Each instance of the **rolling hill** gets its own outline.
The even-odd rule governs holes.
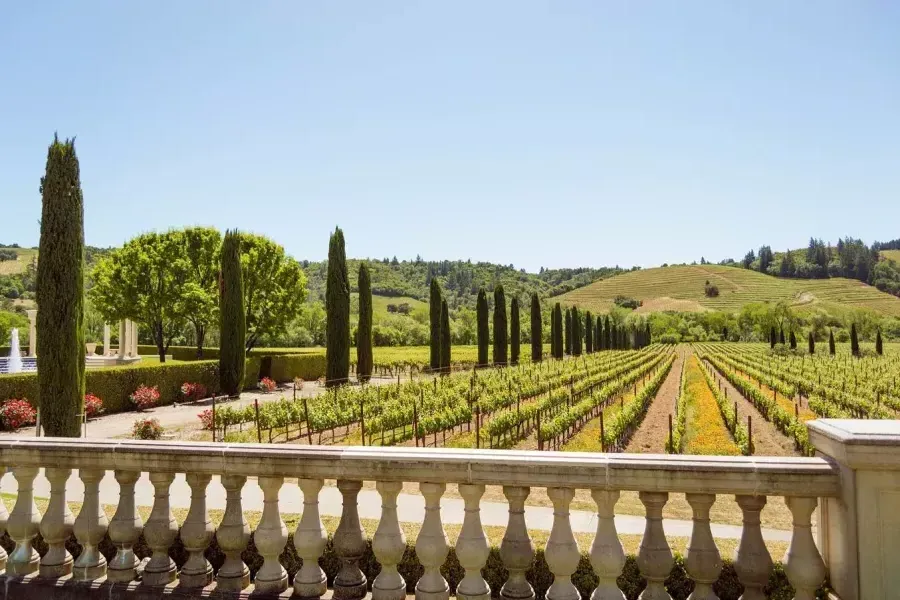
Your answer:
[[[766,301],[774,302],[785,300],[798,307],[820,307],[839,310],[843,308],[860,308],[873,310],[883,314],[900,317],[900,299],[856,280],[838,278],[809,280],[777,278],[741,268],[715,265],[693,265],[655,268],[629,272],[595,282],[562,295],[557,299],[565,305],[576,305],[586,310],[607,311],[613,306],[613,299],[620,295],[644,301],[639,312],[720,310],[737,311],[746,303]],[[719,297],[706,297],[704,290],[707,281],[719,288]]]
[[[900,263],[900,250],[879,250],[880,254],[883,258],[894,261]]]
[[[0,275],[10,275],[24,273],[26,269],[38,252],[37,249],[23,248],[10,248],[0,247],[0,250],[7,250],[15,252],[17,256],[16,260],[8,260],[0,261]]]

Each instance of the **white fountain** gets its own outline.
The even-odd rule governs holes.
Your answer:
[[[22,371],[22,362],[19,341],[18,329],[14,327],[11,331],[11,346],[9,358],[7,364],[8,369],[7,370],[8,373],[18,373]]]

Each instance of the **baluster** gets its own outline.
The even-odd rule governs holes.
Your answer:
[[[722,562],[720,554],[712,536],[709,516],[710,510],[716,498],[714,494],[707,494],[687,493],[686,498],[693,511],[693,523],[690,541],[685,558],[685,566],[688,573],[695,583],[695,588],[688,600],[719,600],[712,587],[718,578],[722,568]]]
[[[108,519],[99,502],[99,484],[105,475],[105,471],[97,469],[79,469],[79,476],[84,485],[84,500],[80,511],[73,525],[73,531],[77,540],[82,546],[82,550],[73,565],[73,579],[77,581],[91,581],[105,576],[107,569],[107,561],[99,549],[99,544],[105,537],[108,527]]]
[[[399,523],[397,513],[397,497],[402,489],[402,482],[384,481],[377,481],[376,486],[382,500],[382,511],[378,526],[372,541],[373,553],[382,567],[372,584],[372,600],[404,600],[406,596],[406,582],[398,571],[397,565],[402,561],[407,545],[405,535]]]
[[[187,473],[186,478],[187,482],[191,489],[191,503],[189,511],[181,530],[181,538],[188,555],[188,559],[184,564],[179,575],[180,585],[186,588],[201,588],[211,583],[213,578],[213,569],[204,554],[214,536],[214,528],[208,514],[206,502],[206,491],[211,478],[210,474]]]
[[[359,520],[357,504],[357,497],[362,485],[362,481],[346,480],[338,480],[337,486],[342,494],[343,500],[342,515],[337,529],[334,534],[333,543],[335,552],[341,563],[341,567],[334,581],[334,600],[358,600],[365,597],[367,580],[365,576],[359,568],[359,562],[367,548],[364,532]]]
[[[140,476],[140,472],[116,470],[115,477],[120,486],[119,501],[116,512],[110,523],[108,531],[110,539],[116,548],[116,554],[108,566],[107,578],[111,582],[129,582],[135,579],[137,575],[136,569],[140,562],[135,554],[133,549],[139,538],[143,527],[143,522],[135,506],[135,484]]]
[[[446,484],[425,482],[419,485],[420,491],[425,499],[425,516],[422,527],[416,541],[416,554],[424,568],[424,573],[417,583],[415,589],[416,600],[449,600],[449,585],[439,571],[449,553],[449,543],[441,521],[440,504],[440,499],[446,488]]]
[[[785,497],[785,501],[793,516],[793,531],[790,545],[783,559],[786,574],[790,583],[796,590],[794,600],[811,600],[815,598],[815,592],[822,583],[825,576],[825,566],[814,541],[811,530],[811,516],[817,504],[817,499],[810,497]]]
[[[647,580],[647,587],[640,596],[640,600],[672,600],[664,586],[664,582],[674,565],[674,559],[667,542],[662,524],[662,510],[668,499],[668,492],[639,492],[639,498],[645,507],[646,515],[646,524],[637,559],[637,563],[641,573]]]
[[[288,533],[286,526],[280,515],[278,500],[278,494],[283,484],[283,477],[259,477],[259,486],[263,489],[264,505],[259,525],[254,534],[254,542],[260,554],[264,559],[263,564],[255,576],[254,583],[255,590],[262,593],[279,593],[287,589],[287,573],[278,559],[286,544]]]
[[[570,488],[551,487],[547,489],[548,496],[553,504],[554,510],[553,524],[545,552],[545,556],[549,569],[554,577],[551,585],[547,592],[547,600],[580,600],[580,595],[577,589],[571,582],[571,576],[577,569],[580,558],[580,552],[571,528],[569,508],[574,495],[574,490]]]
[[[489,545],[480,518],[480,501],[485,491],[485,486],[480,484],[458,484],[459,492],[465,502],[465,512],[464,521],[455,548],[460,565],[465,569],[465,575],[458,585],[456,592],[457,598],[465,600],[490,600],[490,588],[482,575],[482,571],[489,555]]]
[[[178,533],[178,526],[170,507],[169,494],[170,486],[175,477],[174,473],[151,472],[149,478],[154,487],[154,502],[151,512],[144,529],[144,537],[152,553],[150,561],[146,564],[143,575],[143,584],[147,586],[164,586],[176,580],[176,567],[174,562],[169,556],[169,550]]]
[[[40,524],[40,532],[44,540],[48,545],[48,550],[41,559],[39,571],[41,577],[57,578],[72,574],[73,558],[64,545],[73,530],[74,517],[66,501],[66,483],[72,473],[71,469],[47,467],[44,473],[50,483],[50,498],[47,509]]]
[[[599,579],[598,585],[591,596],[591,600],[625,600],[625,596],[617,584],[617,578],[622,572],[626,561],[624,550],[618,537],[614,520],[614,508],[620,495],[620,491],[608,491],[593,489],[591,495],[597,505],[597,529],[590,553],[591,563]]]
[[[232,592],[240,591],[249,586],[249,570],[246,564],[241,560],[241,554],[246,548],[250,538],[250,528],[244,517],[242,506],[241,492],[247,478],[240,475],[223,475],[220,480],[226,492],[226,508],[222,522],[216,533],[216,539],[225,556],[225,560],[216,575],[216,586],[217,590]]]
[[[745,588],[740,600],[765,600],[766,596],[764,590],[769,580],[774,565],[763,539],[760,526],[760,513],[767,501],[766,496],[737,495],[736,500],[743,512],[743,527],[741,539],[734,556],[734,567],[740,581]]]
[[[31,574],[38,570],[40,558],[37,552],[33,547],[33,541],[39,530],[40,515],[34,502],[33,491],[33,482],[38,472],[38,467],[14,467],[12,471],[18,485],[17,497],[14,506],[7,523],[7,532],[9,536],[16,544],[15,548],[8,558],[6,570],[7,575],[19,576]]]
[[[300,478],[299,485],[303,493],[304,509],[293,539],[298,556],[303,560],[302,566],[296,574],[294,580],[294,593],[302,598],[318,598],[325,594],[327,589],[325,573],[318,564],[318,560],[322,555],[327,543],[327,534],[321,519],[319,509],[319,494],[324,482],[320,479],[304,479]]]
[[[0,538],[6,530],[7,523],[9,516],[4,502],[1,495],[0,498]],[[0,545],[0,571],[5,570],[8,556],[6,550]],[[0,479],[7,472],[5,467],[0,466]]]
[[[509,506],[509,515],[508,524],[500,548],[500,557],[509,573],[509,577],[502,587],[500,593],[501,600],[533,600],[535,596],[534,590],[525,577],[525,572],[532,566],[534,554],[534,548],[526,527],[524,503],[530,492],[530,487],[504,486],[503,491]]]

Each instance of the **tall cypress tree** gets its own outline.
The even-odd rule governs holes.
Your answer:
[[[503,286],[499,284],[495,287],[494,294],[493,335],[493,360],[495,365],[506,365],[508,361],[508,340],[507,317],[505,297]]]
[[[835,341],[833,333],[833,330],[830,330],[829,337],[829,354],[833,356],[836,354],[836,350]]]
[[[560,304],[556,302],[553,313],[553,320],[555,328],[554,346],[555,344],[554,358],[560,359],[563,358],[564,352],[564,340],[562,308]]]
[[[783,327],[780,329],[779,338],[779,343],[783,345],[784,345],[786,341],[785,338]]]
[[[774,325],[770,330],[770,349],[774,349],[777,342],[777,336],[776,331]]]
[[[540,303],[537,293],[532,293],[531,300],[531,310],[530,315],[531,319],[531,354],[532,362],[540,362],[542,359],[543,346],[542,335],[542,319]],[[553,334],[553,328],[551,322],[551,338]]]
[[[550,319],[551,329],[551,358],[557,358],[557,343],[556,345],[557,336],[556,308],[555,306],[551,308],[551,315]],[[532,344],[534,344],[534,338],[532,338]]]
[[[881,333],[880,328],[876,334],[876,338],[875,349],[877,355],[882,356],[883,354],[883,345]]]
[[[490,334],[489,325],[489,311],[487,298],[485,288],[481,288],[478,293],[476,306],[477,318],[478,361],[479,366],[483,366],[488,364],[488,350]]]
[[[790,332],[789,338],[790,342],[790,347],[792,350],[796,350],[797,346],[797,342],[795,334],[793,330],[793,328]]]
[[[602,317],[598,314],[595,320],[594,339],[595,351],[599,351],[603,349],[602,332]]]
[[[240,235],[237,231],[227,231],[223,240],[221,256],[220,303],[219,328],[220,334],[219,375],[221,392],[231,397],[237,397],[242,391],[245,373],[246,315],[244,301],[243,275],[241,266]]]
[[[349,372],[350,328],[349,320],[350,314],[350,290],[346,259],[344,237],[341,229],[336,227],[335,231],[330,238],[327,270],[326,291],[326,386],[342,385],[348,381]]]
[[[815,354],[815,340],[812,331],[810,331],[808,337],[808,352],[811,356]]]
[[[586,353],[590,354],[594,352],[594,346],[593,341],[594,337],[593,332],[594,327],[593,318],[591,312],[587,310],[585,317],[585,349]]]
[[[361,262],[359,269],[358,279],[359,301],[359,316],[357,332],[357,376],[360,382],[368,382],[371,377],[373,366],[372,332],[373,318],[373,312],[371,286],[371,281],[367,262]]]
[[[40,229],[40,257],[37,268],[36,297],[39,309],[37,316],[37,354],[41,360],[37,375],[41,420],[46,436],[79,437],[81,432],[81,418],[85,388],[85,349],[83,329],[84,299],[84,252],[83,199],[80,183],[80,169],[73,139],[61,143],[55,135],[53,143],[49,146],[45,174],[41,179],[42,207]]]
[[[430,287],[430,300],[429,304],[430,314],[430,368],[433,370],[440,368],[442,364],[441,355],[441,324],[442,294],[437,277],[432,277]]]
[[[449,374],[451,365],[451,354],[452,344],[449,314],[447,303],[445,299],[441,300],[440,323],[440,354],[441,362],[440,367],[442,373]]]
[[[617,328],[615,324],[611,324],[609,333],[610,337],[610,349],[614,350],[618,349],[618,335]]]
[[[579,357],[582,353],[582,323],[580,313],[577,307],[572,306],[572,354]]]
[[[607,315],[605,319],[604,344],[605,349],[609,350],[613,349],[612,340],[612,327],[609,315]]]
[[[851,352],[853,356],[859,356],[860,352],[857,330],[854,322],[851,326],[850,340],[851,342]]]
[[[518,297],[514,295],[511,300],[510,313],[510,360],[512,365],[519,364],[520,346],[520,314]]]
[[[565,354],[572,355],[572,318],[571,309],[567,307],[565,315],[565,329],[564,334]]]

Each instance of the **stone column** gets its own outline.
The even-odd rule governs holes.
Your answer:
[[[126,321],[122,320],[119,324],[119,333],[118,350],[117,354],[119,359],[123,359],[125,357],[126,347],[126,342],[127,330]]]
[[[28,317],[30,322],[29,327],[29,344],[28,357],[36,357],[36,339],[37,335],[36,326],[36,319],[37,309],[31,309],[26,311]]]
[[[893,420],[861,420],[822,419],[808,422],[809,438],[818,455],[834,461],[840,471],[841,497],[820,499],[819,507],[818,545],[828,569],[832,587],[841,600],[863,600],[894,597],[900,586],[900,571],[897,567],[898,537],[900,530],[900,422]]]
[[[132,357],[136,357],[139,355],[138,350],[138,325],[135,321],[131,321],[131,334],[130,338],[131,346],[130,345]]]
[[[110,356],[110,327],[108,323],[104,323],[103,336],[103,356]]]

